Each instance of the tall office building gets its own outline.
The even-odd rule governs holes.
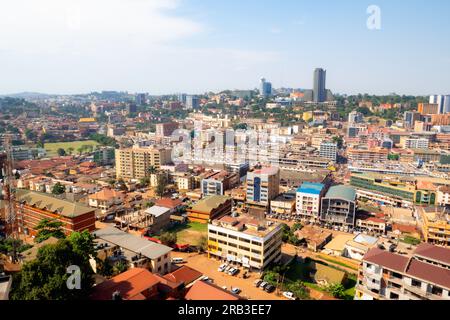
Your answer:
[[[187,96],[187,94],[181,93],[179,94],[178,94],[177,98],[179,102],[183,103],[181,104],[186,104]]]
[[[327,101],[326,79],[326,70],[319,68],[317,68],[314,72],[314,80],[313,97],[313,101],[318,103]]]
[[[279,195],[280,174],[280,170],[275,167],[266,167],[261,169],[257,169],[253,171],[248,172],[247,177],[247,203],[263,206],[269,206],[272,199]]]
[[[439,106],[439,114],[443,114],[450,113],[450,95],[432,95],[431,97],[430,95],[429,103],[432,104],[438,104]]]
[[[116,149],[115,153],[116,169],[116,173],[117,179],[139,179],[150,176],[149,170],[151,166],[158,168],[162,165],[167,164],[171,162],[171,148],[129,148],[127,149]]]
[[[197,96],[193,95],[188,95],[186,98],[186,109],[199,109],[200,107],[200,100]]]
[[[147,95],[144,93],[139,93],[141,94],[137,94],[135,100],[137,105],[140,106],[144,105],[146,103]]]
[[[266,79],[262,78],[260,81],[260,95],[263,97],[268,97],[272,95],[272,85],[271,83],[266,81]]]
[[[355,111],[351,112],[349,115],[348,123],[349,121],[349,126],[353,124],[356,124],[364,122],[364,115],[362,113]]]
[[[320,157],[323,158],[336,162],[337,160],[337,154],[338,148],[337,144],[332,142],[327,142],[325,141],[320,144],[320,148],[319,153],[320,153]]]
[[[421,114],[417,112],[413,111],[406,111],[404,114],[404,122],[405,128],[414,128],[415,123],[416,121],[420,121],[421,117]]]

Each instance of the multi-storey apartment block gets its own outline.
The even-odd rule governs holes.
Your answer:
[[[375,248],[371,250],[364,256],[362,265],[359,273],[355,296],[355,300],[450,300],[450,250],[428,244],[421,244],[411,256],[407,256],[394,253]]]
[[[326,189],[324,184],[314,183],[305,182],[301,186],[297,191],[296,201],[296,205],[297,215],[301,216],[301,218],[313,222],[318,220],[319,218],[321,199]]]
[[[151,176],[149,171],[150,167],[154,167],[158,168],[162,165],[167,164],[171,162],[171,148],[130,148],[128,149],[117,149],[115,154],[116,162],[116,174],[118,179],[139,179]]]
[[[323,158],[336,162],[337,158],[337,152],[338,148],[337,144],[332,142],[327,142],[325,141],[320,144],[320,148],[319,153],[320,157]]]
[[[201,188],[203,196],[218,195],[224,195],[224,192],[239,184],[239,174],[230,174],[226,171],[220,171],[218,172],[211,172],[205,175],[204,178],[201,182]]]
[[[448,248],[450,245],[450,215],[445,209],[432,207],[426,208],[422,207],[417,209],[421,218],[422,225],[422,233],[426,242],[430,244],[442,246]]]
[[[279,193],[280,176],[280,172],[278,168],[274,167],[265,167],[265,168],[253,170],[247,174],[247,202],[250,204],[267,207],[270,205],[270,201],[276,197]]]
[[[271,263],[278,262],[281,258],[282,234],[283,232],[280,224],[266,221],[260,221],[248,216],[241,216],[235,217],[229,216],[225,216],[219,219],[214,220],[208,226],[208,255],[224,260],[242,265],[245,268],[254,269],[262,271]]]
[[[320,220],[324,223],[334,226],[341,227],[355,227],[356,209],[356,192],[353,188],[344,186],[332,186],[321,200],[321,209]]]

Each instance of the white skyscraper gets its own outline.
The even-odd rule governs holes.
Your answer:
[[[432,104],[438,104],[439,106],[439,114],[445,114],[450,112],[450,95],[432,95],[431,97],[430,95],[429,103]]]

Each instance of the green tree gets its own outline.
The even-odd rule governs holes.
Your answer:
[[[58,182],[53,186],[52,190],[52,194],[56,195],[60,195],[64,193],[65,193],[66,189],[64,185],[63,185],[59,182]]]
[[[94,273],[89,262],[89,256],[88,252],[81,252],[74,247],[81,247],[76,243],[77,239],[61,239],[55,244],[45,246],[39,249],[36,259],[24,264],[21,271],[14,275],[10,298],[13,300],[86,300],[90,294],[94,283],[93,277]],[[80,289],[75,290],[71,290],[67,284],[71,275],[68,271],[69,266],[77,266],[80,270]],[[88,249],[89,253],[93,248]]]
[[[166,190],[167,184],[167,177],[164,175],[160,175],[158,179],[158,182],[156,188],[156,193],[161,199],[164,195]]]
[[[170,247],[174,246],[177,242],[177,234],[175,233],[167,232],[163,232],[160,237],[160,241],[165,245]]]
[[[291,292],[298,298],[302,300],[306,300],[310,298],[307,287],[301,281],[297,281],[292,283],[291,283],[286,286],[286,289]]]
[[[116,263],[115,263],[112,269],[113,270],[113,274],[114,276],[122,273],[127,271],[129,268],[129,266],[127,262],[122,260]]]
[[[61,239],[65,238],[65,234],[62,230],[63,223],[57,220],[43,219],[38,224],[35,228],[37,232],[37,234],[35,238],[35,243],[40,243],[50,238],[50,237],[54,237],[60,239]]]
[[[148,169],[148,173],[151,174],[155,174],[159,171],[158,170],[155,166],[151,165]]]
[[[201,236],[199,241],[198,248],[200,253],[206,252],[208,249],[208,240],[206,236]]]
[[[328,292],[333,295],[333,297],[337,298],[338,299],[343,299],[345,296],[345,289],[343,285],[341,284],[337,284],[330,284],[324,289]]]
[[[74,151],[74,148],[73,147],[69,147],[67,150],[67,153],[70,155],[72,155]]]
[[[61,157],[66,155],[66,151],[62,148],[58,148],[57,153],[60,157]]]
[[[277,286],[278,283],[280,279],[280,274],[274,271],[267,271],[264,276],[264,281],[265,281],[272,285]]]

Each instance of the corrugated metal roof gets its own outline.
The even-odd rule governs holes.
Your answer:
[[[319,195],[325,187],[325,185],[324,184],[316,183],[306,182],[301,185],[301,186],[297,191],[297,192],[302,193],[312,194]]]
[[[329,190],[326,195],[325,198],[334,198],[343,199],[349,201],[355,201],[356,199],[356,192],[354,188],[346,186],[334,186],[329,189]]]
[[[156,243],[147,240],[127,233],[113,227],[102,229],[94,232],[94,235],[99,238],[114,244],[132,252],[139,253],[148,258],[153,260],[158,258],[172,251],[172,248]]]

